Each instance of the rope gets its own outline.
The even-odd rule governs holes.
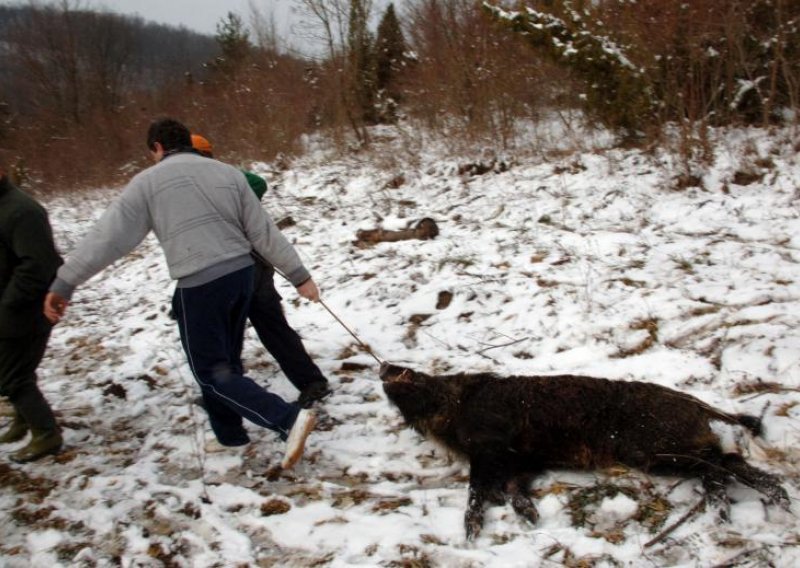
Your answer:
[[[329,313],[358,343],[361,347],[381,365],[385,362],[376,356],[369,346],[360,339],[325,303],[320,297],[317,303],[320,303]],[[285,274],[276,267],[273,266],[257,253],[253,252],[253,256],[260,262],[267,266],[272,266],[275,272],[288,281],[289,280]]]
[[[384,362],[374,354],[370,347],[361,340],[327,305],[320,297],[319,302],[336,320],[344,329],[348,331],[364,350],[370,355],[377,361],[379,365],[382,365]]]

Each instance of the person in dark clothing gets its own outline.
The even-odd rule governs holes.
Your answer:
[[[315,402],[324,398],[331,392],[328,381],[306,351],[300,337],[287,321],[281,302],[281,297],[274,284],[274,267],[262,259],[256,258],[252,300],[248,314],[248,318],[263,345],[274,358],[287,378],[300,393],[296,404],[307,409]],[[244,171],[248,184],[260,200],[268,188],[263,178],[251,172]],[[213,158],[213,147],[206,138],[198,134],[192,134],[192,146],[205,157]]]
[[[37,201],[13,185],[8,178],[3,163],[0,159],[0,395],[7,397],[13,406],[14,415],[10,423],[0,434],[0,445],[21,441],[30,431],[31,435],[29,443],[9,456],[12,460],[21,463],[37,460],[46,455],[57,453],[63,445],[62,436],[52,409],[38,388],[36,370],[44,354],[52,327],[42,313],[42,306],[48,289],[62,261],[55,248],[51,229],[46,211]]]

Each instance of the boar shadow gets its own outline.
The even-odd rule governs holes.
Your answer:
[[[619,381],[571,375],[501,377],[491,374],[459,374],[434,377],[403,367],[383,363],[380,373],[386,395],[399,409],[406,422],[427,437],[432,438],[470,461],[469,501],[465,517],[466,538],[473,539],[482,528],[485,502],[502,504],[508,501],[519,515],[535,524],[539,515],[527,492],[532,478],[549,468],[588,470],[622,464],[651,473],[701,478],[707,497],[719,505],[722,518],[727,518],[727,484],[732,478],[766,495],[770,503],[789,508],[789,498],[778,477],[749,465],[738,452],[725,451],[711,424],[715,422],[744,426],[757,435],[760,430],[760,418],[742,414],[733,415],[714,408],[689,395],[662,386],[634,381]]]

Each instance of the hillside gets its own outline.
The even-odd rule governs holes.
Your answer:
[[[505,375],[571,373],[616,379],[648,381],[679,389],[727,411],[764,415],[766,456],[748,458],[752,464],[783,476],[793,503],[800,491],[796,449],[800,444],[800,247],[798,138],[789,131],[736,130],[715,133],[715,158],[696,187],[677,189],[677,166],[667,154],[605,148],[600,140],[583,151],[562,151],[543,157],[450,154],[435,145],[409,148],[390,130],[374,135],[385,146],[379,154],[338,158],[316,149],[288,164],[254,164],[271,184],[264,203],[274,218],[295,221],[283,231],[299,250],[321,287],[325,302],[380,358],[428,372],[489,371]],[[800,566],[800,528],[796,514],[765,506],[759,493],[734,484],[731,523],[720,523],[713,508],[695,508],[703,496],[700,482],[625,470],[587,472],[547,471],[530,488],[542,518],[534,527],[517,518],[510,506],[489,508],[483,534],[472,544],[464,540],[463,515],[467,500],[467,466],[406,427],[381,390],[376,363],[323,307],[300,300],[284,281],[279,285],[289,319],[336,390],[320,407],[321,424],[310,438],[305,459],[290,473],[277,470],[283,446],[271,432],[250,427],[253,443],[242,453],[206,454],[202,446],[210,431],[202,410],[192,404],[196,391],[168,310],[172,289],[157,242],[152,238],[79,290],[66,318],[54,331],[39,383],[62,420],[67,448],[61,455],[21,468],[0,455],[0,564],[10,567],[37,566],[779,566]],[[57,240],[66,255],[118,190],[96,189],[47,201]],[[364,248],[353,245],[358,228],[400,228],[421,217],[435,218],[441,232],[434,240],[383,243]],[[248,329],[244,356],[250,375],[291,400],[297,395]]]

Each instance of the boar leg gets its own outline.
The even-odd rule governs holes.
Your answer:
[[[730,500],[726,490],[726,481],[724,475],[720,476],[718,470],[715,474],[709,475],[703,475],[701,478],[705,493],[706,501],[714,505],[718,508],[718,515],[720,520],[726,523],[730,521]]]
[[[479,534],[483,526],[485,502],[490,501],[503,503],[505,500],[503,496],[503,487],[507,470],[500,461],[484,456],[470,458],[470,475],[468,504],[464,519],[467,539],[472,540]]]
[[[789,511],[790,499],[785,489],[781,486],[779,477],[759,469],[750,465],[738,454],[730,453],[724,455],[722,459],[722,467],[729,472],[729,474],[742,483],[766,495],[770,504],[778,505]]]
[[[716,448],[710,447],[701,450],[694,454],[664,454],[658,456],[659,460],[647,469],[652,472],[667,475],[676,475],[687,478],[700,478],[705,492],[705,501],[718,508],[718,514],[721,521],[728,522],[730,517],[730,501],[726,490],[729,477],[733,474],[722,465],[722,453]]]
[[[709,448],[698,455],[692,456],[680,456],[676,455],[664,456],[668,458],[669,468],[687,477],[698,476],[703,480],[703,484],[712,499],[719,495],[719,486],[725,486],[731,477],[767,496],[770,503],[779,505],[785,509],[789,510],[790,500],[788,494],[780,483],[780,479],[776,476],[749,465],[740,454],[732,453],[723,454],[719,449]]]
[[[506,483],[506,492],[510,498],[513,509],[517,514],[535,525],[539,517],[537,509],[528,494],[528,489],[533,476],[526,474],[522,474],[514,477]]]
[[[705,470],[700,473],[707,491],[712,487],[725,484],[730,477],[766,495],[770,504],[780,505],[784,509],[789,510],[790,501],[787,491],[780,485],[780,478],[748,464],[742,456],[736,453],[728,453],[724,454],[720,452],[712,456],[707,456],[699,465]]]

